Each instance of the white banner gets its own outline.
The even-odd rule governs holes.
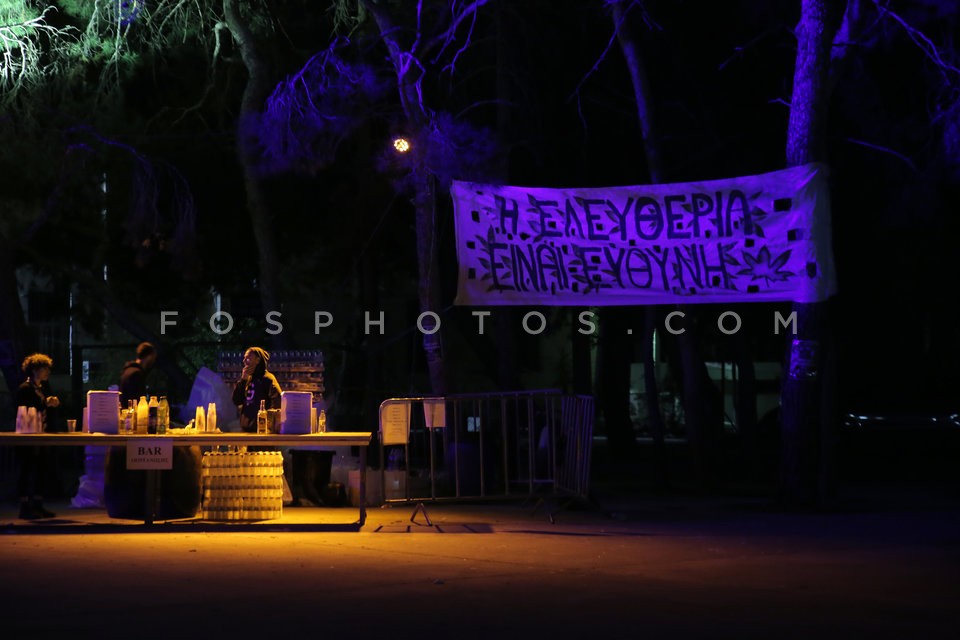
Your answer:
[[[452,186],[459,267],[457,305],[561,305],[584,306],[773,301],[822,302],[837,291],[831,244],[829,195],[825,165],[811,164],[761,175],[702,182],[601,188],[557,189],[490,185],[455,181]]]

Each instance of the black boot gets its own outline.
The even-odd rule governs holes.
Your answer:
[[[309,506],[305,499],[309,497],[305,495],[303,479],[304,471],[304,460],[302,452],[291,452],[291,459],[289,471],[287,478],[291,492],[292,500],[290,504],[284,506],[296,507]]]
[[[20,504],[19,518],[29,520],[36,519],[40,517],[35,511],[33,507],[33,502],[29,500],[22,500]]]
[[[318,454],[315,452],[305,452],[307,455],[305,463],[305,471],[303,481],[303,490],[306,498],[316,506],[321,507],[326,506],[318,490],[318,486],[325,486],[326,480],[322,484],[318,481],[319,467]]]
[[[34,517],[39,519],[54,518],[56,514],[44,508],[41,498],[34,498],[33,503],[32,510],[33,508]]]

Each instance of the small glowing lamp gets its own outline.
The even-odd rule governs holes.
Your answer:
[[[405,153],[409,151],[411,147],[410,142],[406,138],[402,137],[398,137],[393,140],[393,146],[395,150],[399,153]]]

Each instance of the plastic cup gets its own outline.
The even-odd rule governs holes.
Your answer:
[[[67,429],[69,433],[75,433],[77,429],[77,419],[67,419]]]

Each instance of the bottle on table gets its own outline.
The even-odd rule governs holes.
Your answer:
[[[166,433],[169,428],[169,403],[166,396],[160,396],[158,403],[158,416],[157,433]]]
[[[149,407],[146,396],[140,396],[137,406],[137,419],[136,432],[139,434],[144,434],[148,432],[148,425]]]
[[[257,416],[257,434],[264,434],[268,433],[268,418],[265,400],[261,400]]]
[[[148,403],[148,419],[147,434],[156,434],[158,431],[158,423],[159,403],[156,396],[150,396]]]
[[[319,413],[318,418],[317,433],[326,433],[326,414],[324,409],[321,409]]]
[[[42,417],[39,415],[34,407],[20,406],[18,410],[16,428],[17,433],[33,433],[42,431],[38,425],[42,424]]]
[[[127,408],[124,411],[124,433],[131,434],[136,433],[137,415],[137,404],[135,400],[129,399]]]

